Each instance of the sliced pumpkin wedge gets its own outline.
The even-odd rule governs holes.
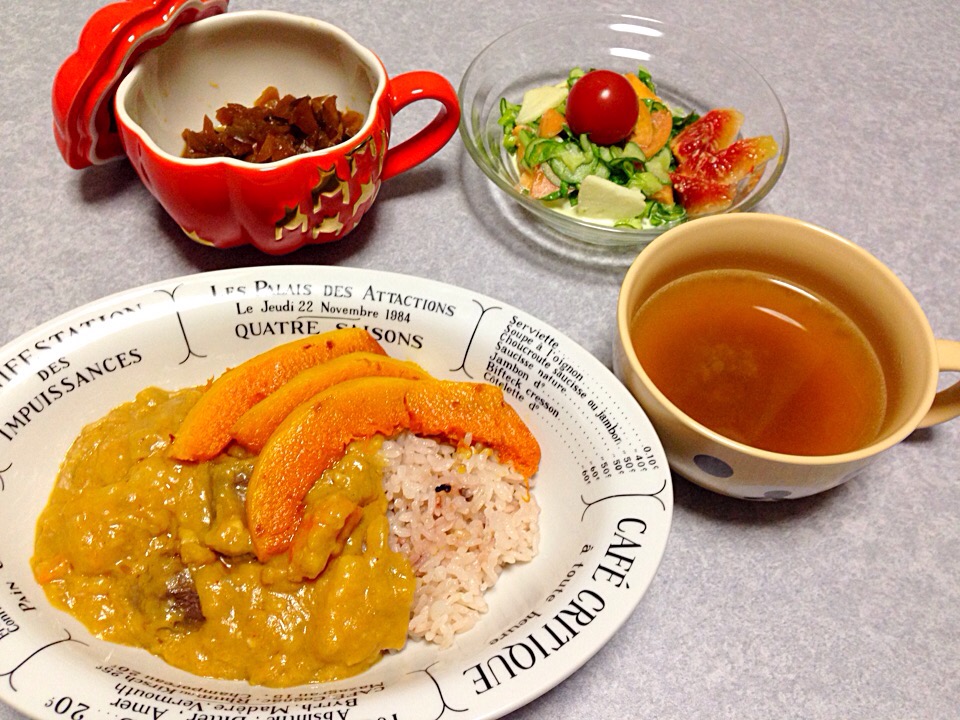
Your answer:
[[[232,439],[231,430],[235,422],[250,408],[306,368],[347,353],[362,351],[385,355],[384,349],[366,330],[359,328],[344,328],[296,340],[276,347],[252,358],[225,372],[209,385],[200,399],[185,417],[171,446],[170,453],[173,458],[188,461],[199,461],[211,459],[221,452]]]
[[[338,383],[355,378],[371,376],[398,377],[410,379],[425,379],[431,376],[417,364],[370,352],[353,352],[330,360],[302,371],[244,413],[233,426],[232,436],[242,446],[255,453],[259,453],[272,433],[289,414],[300,404],[320,392]]]
[[[536,473],[540,458],[539,444],[517,413],[505,400],[501,389],[489,384],[383,377],[365,377],[346,381],[326,389],[300,405],[281,423],[262,449],[249,482],[246,501],[247,519],[257,557],[262,561],[288,548],[302,519],[304,499],[309,490],[327,468],[343,455],[350,442],[378,434],[391,436],[403,430],[460,444],[468,435],[473,443],[480,443],[497,451],[500,461],[512,464],[525,479]]]

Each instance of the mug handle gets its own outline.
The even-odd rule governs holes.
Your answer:
[[[917,427],[929,427],[960,416],[960,380],[936,393],[932,406]],[[960,342],[937,338],[936,344],[939,360],[940,372],[960,370]]]
[[[411,137],[388,149],[381,177],[385,180],[412,168],[437,152],[449,141],[458,128],[460,117],[460,107],[456,92],[447,79],[433,71],[410,71],[391,78],[388,83],[387,95],[392,115],[413,102],[427,99],[439,101],[442,106],[429,124]]]

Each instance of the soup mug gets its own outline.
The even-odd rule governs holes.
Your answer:
[[[175,0],[162,5],[154,0],[140,0],[107,7],[87,24],[77,52],[63,65],[54,85],[55,128],[63,155],[74,168],[101,161],[120,151],[126,154],[143,183],[190,238],[221,249],[249,243],[270,254],[283,254],[308,244],[338,240],[350,232],[374,203],[382,182],[415,166],[441,149],[457,130],[460,112],[454,88],[438,73],[420,70],[389,77],[378,57],[339,28],[317,19],[270,11],[225,12],[224,0]],[[365,117],[359,133],[334,147],[260,164],[229,158],[183,158],[183,130],[200,130],[205,115],[213,119],[217,109],[230,102],[250,106],[271,85],[282,95],[306,96],[336,95],[339,110],[354,110]],[[439,102],[438,113],[415,134],[390,147],[393,115],[421,99]],[[109,124],[101,106],[114,93]],[[126,51],[123,34],[135,42],[135,51]],[[112,14],[122,13],[116,25]]]
[[[862,248],[829,231],[795,219],[763,214],[732,214],[691,221],[666,232],[638,255],[626,274],[618,300],[614,364],[615,373],[639,401],[660,435],[672,471],[710,490],[740,498],[766,500],[803,497],[830,489],[852,478],[879,455],[918,428],[940,423],[960,415],[960,381],[938,392],[939,373],[960,369],[960,342],[935,338],[920,305],[893,272]],[[683,413],[651,380],[634,350],[632,321],[643,302],[671,281],[702,271],[722,269],[750,270],[771,274],[814,292],[842,310],[858,326],[878,355],[886,386],[886,409],[875,438],[863,447],[833,455],[794,455],[764,450],[727,438]]]

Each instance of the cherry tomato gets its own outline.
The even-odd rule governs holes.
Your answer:
[[[566,104],[566,122],[575,135],[586,134],[592,142],[602,145],[614,144],[628,138],[636,123],[639,112],[639,101],[634,90],[626,78],[615,72],[607,70],[593,70],[580,77],[570,89]]]

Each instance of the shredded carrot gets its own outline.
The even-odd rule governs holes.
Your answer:
[[[551,138],[556,136],[561,132],[566,121],[564,115],[554,108],[550,108],[541,115],[538,130],[538,136],[546,138]]]
[[[642,82],[638,76],[633,73],[624,73],[624,76],[632,86],[640,101],[647,99],[663,102],[661,100],[646,84]]]
[[[638,143],[645,156],[649,158],[656,154],[659,150],[665,146],[669,140],[672,131],[673,121],[672,115],[670,111],[665,109],[657,109],[650,114],[652,126],[652,135],[650,141],[645,144]]]
[[[650,199],[654,200],[663,204],[663,205],[670,206],[675,203],[672,185],[665,185],[656,192],[650,195]]]
[[[558,190],[559,186],[554,183],[550,180],[542,169],[538,167],[534,172],[530,190],[531,196],[535,198],[542,198]]]

